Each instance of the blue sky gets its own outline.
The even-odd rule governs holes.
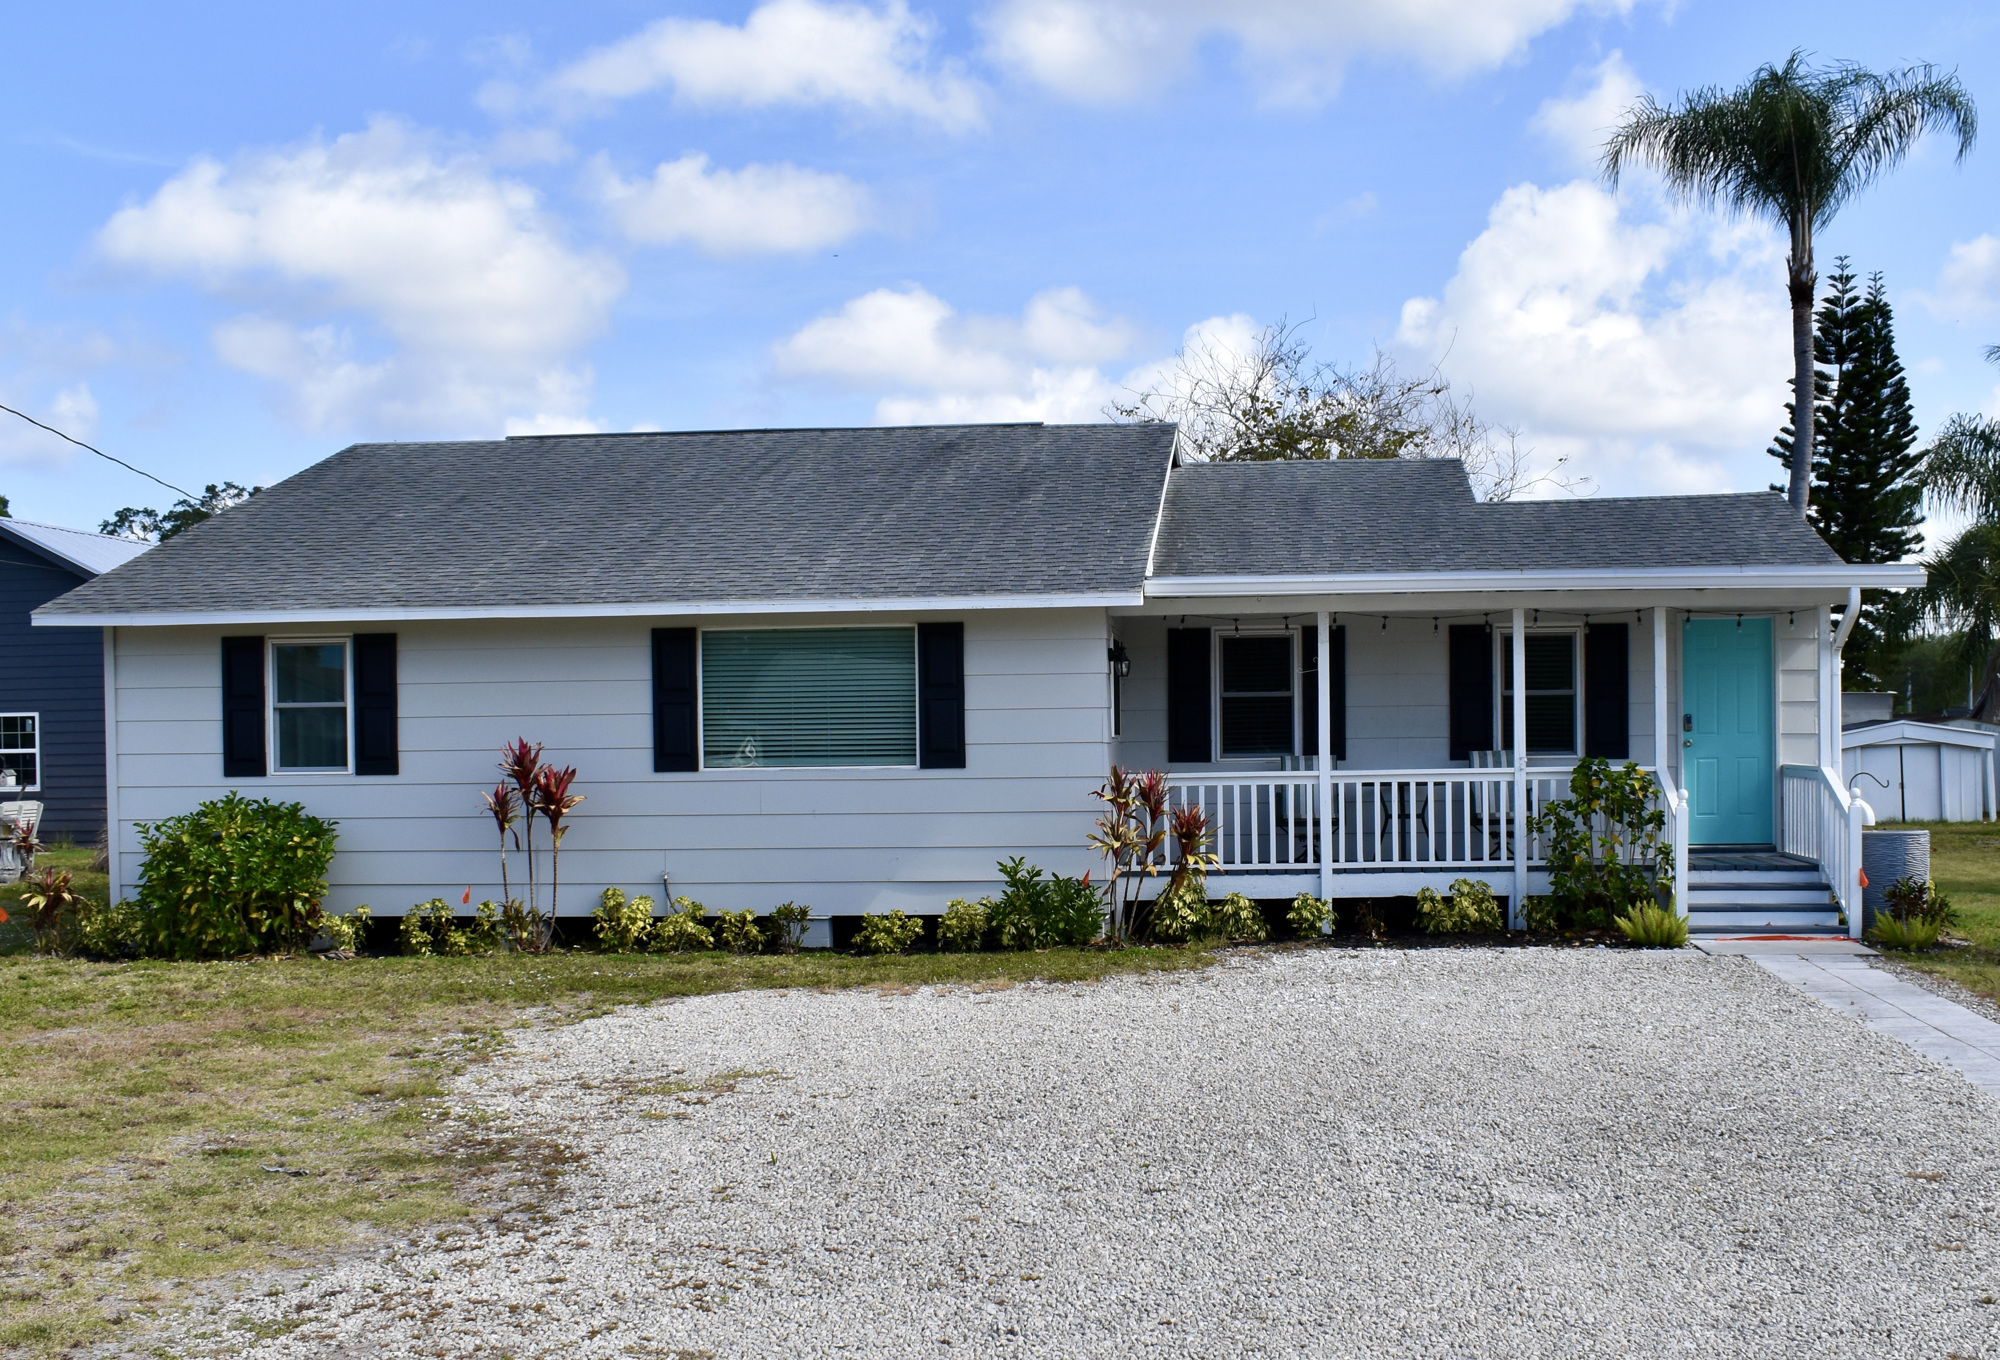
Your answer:
[[[2000,11],[1989,3],[1795,4],[1548,0],[990,0],[970,6],[877,4],[413,4],[30,7],[14,16],[15,71],[5,86],[0,398],[177,483],[271,483],[355,440],[491,437],[505,431],[796,425],[963,419],[1083,420],[1159,374],[1187,338],[1228,345],[1279,317],[1300,323],[1320,359],[1359,364],[1379,345],[1408,367],[1437,362],[1485,415],[1608,494],[1762,487],[1789,366],[1780,241],[1767,228],[1673,208],[1640,176],[1612,196],[1590,173],[1599,133],[1635,95],[1738,80],[1796,46],[1880,68],[1927,60],[1958,69],[1991,129],[1963,167],[1935,140],[1835,222],[1818,251],[1886,274],[1921,422],[2000,406],[2000,372],[1979,357],[2000,324]],[[18,516],[82,525],[167,493],[28,427],[0,428],[0,487]]]

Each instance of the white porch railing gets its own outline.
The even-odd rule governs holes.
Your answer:
[[[1329,775],[1331,826],[1321,818],[1318,774],[1303,772],[1240,776],[1188,774],[1169,776],[1170,802],[1173,807],[1196,805],[1205,813],[1220,873],[1318,870],[1322,854],[1334,870],[1401,869],[1443,870],[1512,868],[1515,861],[1515,782],[1511,769],[1338,770]],[[1531,820],[1548,802],[1568,796],[1569,768],[1537,766],[1525,778],[1526,814]],[[1542,863],[1547,852],[1541,838],[1529,833],[1527,863]],[[1671,826],[1681,826],[1677,790],[1670,811]],[[1684,878],[1684,836],[1677,836],[1678,866]]]
[[[1849,792],[1832,771],[1820,766],[1788,765],[1782,767],[1780,851],[1815,861],[1833,888],[1847,921],[1849,935],[1858,939],[1862,935],[1863,913],[1860,879],[1863,827],[1875,824],[1874,812],[1866,802]]]

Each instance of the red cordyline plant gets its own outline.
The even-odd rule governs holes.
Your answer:
[[[528,803],[531,821],[534,814],[538,813],[547,821],[551,842],[551,893],[548,920],[552,932],[557,908],[557,894],[559,886],[559,850],[568,828],[563,825],[564,817],[584,800],[584,796],[568,792],[577,774],[573,766],[559,770],[545,764],[536,774],[533,794]]]
[[[484,796],[486,810],[495,822],[499,836],[500,867],[503,891],[503,901],[512,901],[506,854],[509,835],[519,818],[521,804],[519,794],[503,781],[496,785],[492,792]],[[517,831],[513,837],[518,850],[520,843]]]
[[[1163,867],[1169,797],[1166,774],[1156,771],[1133,773],[1114,765],[1105,784],[1092,794],[1107,805],[1088,840],[1110,861],[1105,891],[1111,937],[1124,939],[1136,930],[1143,882]]]
[[[493,790],[482,795],[485,813],[492,818],[499,836],[504,922],[517,947],[534,952],[545,952],[553,943],[559,887],[559,852],[568,830],[564,820],[584,798],[569,791],[578,773],[572,766],[558,769],[542,762],[543,745],[519,738],[503,747],[499,767],[503,777]],[[551,841],[550,896],[547,913],[541,911],[532,833],[537,820],[546,821]],[[506,856],[509,838],[526,857],[528,873],[527,901],[523,903],[512,898]]]

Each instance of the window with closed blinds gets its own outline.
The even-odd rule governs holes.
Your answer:
[[[917,765],[915,629],[909,628],[704,630],[701,635],[701,698],[703,762],[708,768],[757,767],[908,766]]]

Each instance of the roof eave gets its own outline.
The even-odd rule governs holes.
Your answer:
[[[1925,568],[1913,564],[1803,566],[1684,567],[1571,570],[1493,570],[1446,572],[1376,572],[1299,575],[1238,574],[1149,578],[1144,589],[1148,600],[1205,598],[1448,593],[1472,591],[1721,589],[1910,588],[1925,584]]]
[[[33,625],[45,627],[300,626],[340,623],[710,616],[743,615],[958,612],[1018,609],[1126,608],[1143,605],[1146,596],[1138,592],[1101,592],[1079,594],[752,600],[666,601],[599,604],[502,605],[467,607],[404,606],[218,610],[58,610],[45,606],[31,614]]]

